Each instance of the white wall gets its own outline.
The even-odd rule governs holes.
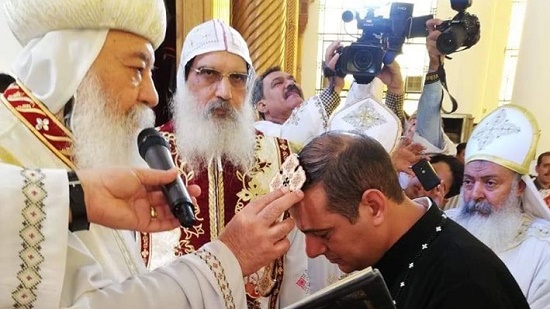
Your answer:
[[[12,34],[6,22],[6,18],[4,12],[4,3],[7,0],[0,0],[0,72],[11,72],[10,65],[15,59],[17,55],[21,49],[20,45]]]
[[[512,0],[474,0],[468,11],[478,16],[481,26],[481,40],[474,46],[468,50],[451,55],[452,60],[446,60],[445,64],[450,92],[457,99],[459,106],[457,113],[468,113],[474,115],[476,124],[484,116],[498,106],[499,95],[504,64],[504,54],[507,42],[511,12]],[[441,19],[450,19],[457,13],[451,9],[449,0],[438,0],[437,11],[437,17]],[[449,102],[444,106],[451,106]]]
[[[307,98],[315,95],[317,71],[318,40],[319,10],[320,12],[319,1],[315,1],[309,5],[308,14],[308,21],[303,35],[302,60],[302,70],[300,83],[303,89],[304,95]]]
[[[520,51],[519,51],[515,82],[512,98],[512,103],[524,106],[533,113],[538,123],[541,133],[537,151],[537,155],[543,152],[550,150],[550,110],[548,100],[548,89],[550,81],[550,63],[547,59],[550,46],[550,38],[547,32],[548,28],[544,26],[548,21],[548,11],[550,8],[550,1],[546,0],[528,0],[527,4]]]

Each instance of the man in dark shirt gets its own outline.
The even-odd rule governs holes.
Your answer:
[[[305,171],[306,181],[302,189],[305,195],[303,200],[290,210],[298,228],[306,234],[306,250],[309,257],[324,255],[344,272],[350,272],[372,266],[380,270],[398,308],[529,308],[520,288],[506,267],[492,251],[464,229],[443,214],[429,198],[411,200],[406,197],[401,189],[389,156],[382,146],[373,139],[363,135],[333,131],[322,135],[306,145],[299,155],[300,164]]]

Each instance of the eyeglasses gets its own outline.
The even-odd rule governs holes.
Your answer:
[[[199,78],[200,82],[204,85],[210,86],[222,80],[223,77],[227,77],[231,85],[235,89],[242,89],[246,88],[247,83],[249,76],[245,73],[236,73],[236,72],[224,74],[216,70],[209,68],[202,67],[193,69]]]

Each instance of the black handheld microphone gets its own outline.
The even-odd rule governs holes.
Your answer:
[[[145,128],[138,136],[138,142],[139,152],[141,156],[148,164],[152,169],[168,170],[175,167],[170,153],[168,144],[164,138],[153,128]],[[181,225],[185,227],[190,227],[195,223],[194,210],[194,206],[191,198],[180,176],[178,176],[174,181],[169,184],[162,186],[162,190],[174,216],[178,219]]]

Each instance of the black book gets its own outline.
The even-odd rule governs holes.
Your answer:
[[[396,309],[395,305],[383,278],[380,272],[376,269],[368,267],[324,288],[294,304],[286,307],[283,309],[332,309],[336,308],[349,309]]]

